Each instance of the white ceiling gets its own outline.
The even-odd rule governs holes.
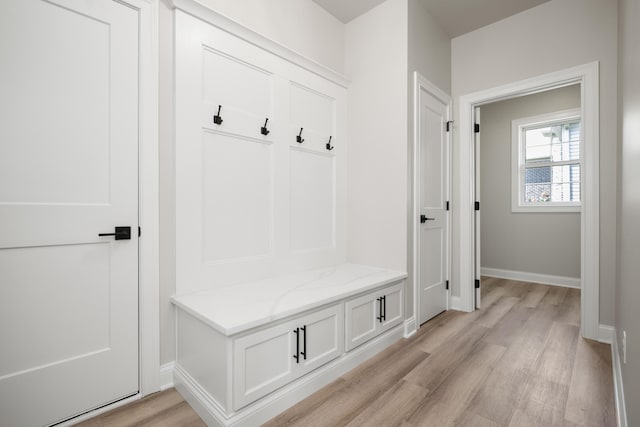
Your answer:
[[[466,33],[508,17],[543,3],[550,0],[420,0],[432,16],[452,38]],[[312,0],[341,21],[345,23],[373,8],[386,0]]]

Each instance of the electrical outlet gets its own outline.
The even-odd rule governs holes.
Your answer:
[[[627,336],[626,331],[623,331],[622,336],[622,352],[623,364],[626,364],[627,356]]]

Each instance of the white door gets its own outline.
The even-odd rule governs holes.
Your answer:
[[[138,392],[138,157],[138,12],[118,2],[103,0],[3,0],[0,17],[0,258],[0,425],[13,427],[49,425]],[[116,226],[131,227],[132,239],[124,240],[109,236],[99,237],[98,233],[113,233]]]
[[[475,291],[474,295],[475,307],[477,309],[481,308],[481,221],[480,198],[481,179],[480,168],[481,161],[480,156],[480,107],[474,107],[474,134],[475,142],[474,146],[475,172],[475,186],[474,190],[475,198],[475,245],[474,276],[475,280],[474,283]]]
[[[419,206],[419,260],[420,320],[421,324],[447,309],[447,299],[449,223],[447,205],[449,189],[449,156],[447,124],[449,107],[449,98],[439,91],[420,86],[419,98],[418,157],[419,180],[418,184]]]

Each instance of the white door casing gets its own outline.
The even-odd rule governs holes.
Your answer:
[[[418,323],[421,324],[448,308],[448,296],[447,281],[449,277],[449,212],[447,208],[449,197],[449,133],[446,128],[450,115],[450,97],[416,73],[415,78],[416,93],[415,132],[415,199],[416,211],[415,218],[418,230],[416,245],[416,286],[418,290],[417,300],[418,312]]]
[[[475,190],[474,188],[475,200],[475,259],[474,276],[475,280],[474,307],[477,309],[481,308],[481,220],[480,199],[481,179],[480,169],[481,165],[480,152],[481,137],[480,128],[481,113],[479,107],[474,109],[474,126],[478,125],[478,133],[474,129],[475,141],[474,149],[475,167]]]
[[[3,362],[0,374],[0,425],[48,425],[138,393],[138,242],[139,42],[139,11],[117,2],[56,0],[51,2],[14,0],[4,5],[0,23],[0,53],[3,58],[0,109],[4,121],[0,133],[0,259],[1,295],[6,304],[0,315],[0,358]],[[132,239],[115,241],[113,237],[98,237],[98,233],[112,233],[115,226],[131,226]]]

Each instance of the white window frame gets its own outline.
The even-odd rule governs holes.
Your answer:
[[[512,166],[511,170],[512,174],[512,212],[518,213],[523,212],[536,212],[541,213],[564,212],[581,212],[583,193],[583,162],[584,148],[582,126],[581,109],[574,109],[564,110],[546,114],[516,119],[512,121]],[[572,120],[580,120],[581,124],[580,145],[580,171],[581,183],[580,188],[581,196],[579,202],[553,202],[525,203],[523,194],[524,182],[524,167],[523,130],[532,126],[545,125],[551,125]]]

